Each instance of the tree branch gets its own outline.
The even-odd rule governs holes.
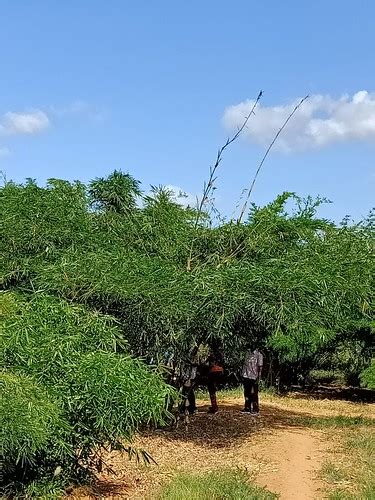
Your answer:
[[[237,140],[245,128],[250,118],[254,113],[254,111],[260,100],[264,92],[260,91],[248,115],[246,116],[244,121],[235,134],[230,138],[228,138],[224,145],[219,148],[214,165],[210,167],[209,181],[204,183],[203,194],[202,198],[197,207],[197,212],[194,224],[194,233],[197,228],[203,212],[203,208],[209,197],[209,195],[212,191],[214,187],[214,183],[216,179],[215,174],[221,162],[223,153],[233,142]],[[195,238],[193,238],[191,243],[188,260],[187,261],[187,270],[190,272]]]
[[[244,215],[257,178],[264,164],[267,157],[278,138],[290,120],[297,111],[301,106],[310,96],[307,95],[296,105],[274,137],[267,149],[257,169],[251,184],[244,204],[241,210],[240,216],[237,220],[238,225],[241,222]]]

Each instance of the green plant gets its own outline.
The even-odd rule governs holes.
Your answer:
[[[134,450],[127,445],[135,431],[145,424],[164,425],[170,417],[167,408],[176,394],[163,380],[161,375],[122,351],[126,346],[112,319],[85,310],[82,306],[72,306],[62,300],[36,293],[31,300],[22,296],[7,293],[0,296],[0,301],[5,303],[0,342],[3,366],[7,368],[1,375],[0,424],[0,455],[7,471],[0,486],[7,492],[32,483],[36,489],[39,480],[45,480],[47,485],[58,475],[60,489],[64,482],[90,477],[91,472],[104,466],[102,452],[104,447],[116,447],[134,455]]]
[[[233,471],[220,471],[197,475],[189,474],[181,474],[171,481],[172,482],[164,488],[160,498],[162,500],[183,500],[187,499],[196,500],[211,500],[215,499],[220,500],[228,499],[237,500],[266,500],[277,499],[276,495],[265,490],[250,483],[245,472],[238,470]]]
[[[334,435],[336,445],[341,442],[342,448],[341,453],[345,454],[345,460],[339,464],[331,461],[324,463],[321,472],[324,479],[329,483],[339,485],[328,491],[328,497],[332,500],[352,500],[359,498],[366,500],[372,500],[375,496],[375,439],[373,429],[374,422],[369,420],[357,420],[356,425],[352,425],[348,426],[348,420],[340,419],[336,421],[335,428],[337,433]],[[332,430],[329,431],[331,436]]]
[[[375,426],[375,422],[373,419],[360,416],[353,417],[349,416],[341,415],[336,416],[324,417],[299,417],[298,420],[302,425],[312,426],[320,429],[329,428],[338,428],[349,427],[353,428],[365,426],[371,427]]]
[[[58,404],[43,387],[34,382],[31,378],[25,375],[2,371],[0,375],[0,458],[5,467],[20,466],[33,463],[40,452],[53,445],[57,454],[66,455],[73,455],[73,450],[59,441],[59,434],[72,432],[68,422],[63,418],[62,411]]]
[[[371,364],[368,368],[363,371],[360,376],[362,385],[370,389],[375,389],[375,359],[372,359]]]
[[[323,464],[321,471],[324,480],[330,483],[339,483],[344,480],[345,480],[346,477],[344,473],[333,463],[329,461],[328,461]]]
[[[52,179],[43,188],[30,179],[23,184],[8,182],[0,189],[0,282],[3,292],[0,297],[1,334],[0,339],[0,366],[15,376],[27,376],[59,410],[72,431],[63,441],[74,451],[74,458],[63,465],[68,477],[79,476],[77,463],[89,469],[101,465],[100,450],[102,445],[119,445],[145,423],[163,424],[168,417],[167,405],[175,393],[163,380],[168,371],[155,368],[169,361],[171,378],[180,359],[188,359],[192,350],[198,344],[222,346],[228,371],[239,373],[248,344],[256,344],[266,352],[264,375],[272,384],[277,376],[286,385],[306,377],[312,369],[340,370],[349,381],[357,383],[361,371],[363,384],[371,384],[371,369],[366,370],[371,358],[374,330],[374,213],[354,226],[346,220],[339,225],[318,217],[317,212],[324,199],[301,198],[287,191],[262,208],[252,204],[247,216],[235,223],[212,218],[203,202],[199,211],[178,205],[165,187],[153,188],[150,196],[140,197],[140,184],[130,175],[116,171],[108,177],[97,179],[88,185]],[[40,469],[52,471],[59,460],[52,454],[38,455]]]
[[[117,213],[129,215],[134,209],[136,205],[136,198],[141,196],[140,183],[129,174],[125,174],[120,171],[115,171],[106,178],[98,178],[90,182],[89,189],[89,194],[91,203],[96,209],[110,212],[112,211]]]

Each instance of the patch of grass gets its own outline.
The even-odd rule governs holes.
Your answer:
[[[236,470],[232,471],[219,471],[213,472],[203,475],[183,474],[179,475],[168,485],[164,488],[159,500],[261,500],[270,500],[278,498],[278,496],[261,488],[249,483],[247,475],[244,471]]]
[[[219,399],[244,397],[243,396],[243,387],[241,386],[237,386],[239,387],[224,388],[219,391],[217,395]],[[203,387],[199,387],[199,388],[196,392],[196,398],[199,400],[204,400],[202,401],[209,399],[209,396],[207,388]]]
[[[362,454],[372,458],[374,461],[374,467],[375,465],[375,435],[371,429],[370,433],[368,429],[361,428],[359,432],[353,433],[347,441],[346,445],[349,449],[354,450],[360,451]]]
[[[220,398],[224,398],[222,399],[229,398],[243,398],[244,396],[244,390],[242,384],[239,385],[235,387],[229,387],[223,388],[219,391],[218,396]]]
[[[357,496],[346,491],[342,489],[336,489],[329,494],[328,499],[331,500],[358,500]]]
[[[329,483],[339,483],[346,479],[346,474],[333,463],[329,461],[328,461],[323,464],[321,471],[321,474],[324,480],[328,482]]]
[[[347,440],[346,444],[346,448],[356,460],[353,463],[354,470],[356,474],[358,485],[360,485],[361,497],[365,500],[375,500],[375,434],[373,429],[366,427],[354,431]]]
[[[343,452],[345,456],[345,470],[338,468],[335,464],[329,463],[324,464],[321,473],[326,481],[332,483],[338,483],[345,481],[347,485],[343,485],[329,492],[329,500],[351,500],[359,498],[362,500],[375,500],[375,434],[371,425],[357,425],[345,426],[344,424],[341,434],[337,434],[337,439],[341,436]]]
[[[244,386],[240,385],[236,387],[230,387],[221,389],[218,393],[218,399],[233,398],[244,398],[244,392],[243,387]],[[276,395],[276,389],[272,387],[264,387],[261,383],[260,390],[260,397],[265,396],[271,398]],[[207,389],[202,387],[196,391],[196,395],[197,399],[201,400],[205,400],[209,398]]]
[[[350,417],[352,416],[337,415],[339,416],[312,417],[306,416],[301,416],[296,419],[299,424],[321,429],[328,428],[335,428],[358,427],[363,427],[361,426],[371,427],[375,426],[375,420],[373,419],[360,416]]]

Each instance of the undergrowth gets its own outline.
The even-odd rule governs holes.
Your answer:
[[[270,500],[278,498],[277,495],[257,486],[251,484],[248,479],[246,472],[240,470],[212,472],[204,475],[194,474],[183,474],[179,475],[169,484],[163,489],[160,500],[224,500]]]
[[[239,398],[244,397],[244,391],[243,387],[240,383],[237,387],[225,387],[219,390],[218,394],[219,398]],[[261,384],[259,389],[260,397],[267,397],[267,400],[271,400],[277,396],[276,389],[273,387],[266,387]],[[206,388],[199,388],[196,392],[196,398],[199,400],[205,400],[209,398],[208,392]]]
[[[375,420],[361,416],[353,416],[340,415],[336,416],[321,416],[323,417],[306,416],[298,417],[298,421],[301,425],[305,425],[316,428],[320,429],[331,428],[335,428],[339,429],[344,428],[355,428],[365,426],[370,427],[370,428],[375,426]]]
[[[370,423],[365,421],[360,425],[345,425],[346,420],[343,420],[344,424],[339,432],[334,436],[329,436],[341,441],[342,447],[336,451],[342,458],[337,455],[334,461],[327,462],[322,466],[321,474],[324,480],[330,485],[328,498],[331,500],[353,500],[357,499],[366,500],[375,500],[375,435],[373,427],[374,422]]]

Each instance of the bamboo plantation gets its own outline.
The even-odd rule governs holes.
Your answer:
[[[101,468],[101,449],[115,446],[147,460],[148,453],[132,449],[131,436],[146,425],[161,426],[171,421],[171,406],[178,396],[169,379],[166,361],[172,354],[174,360],[188,358],[194,347],[220,345],[234,381],[249,342],[256,342],[267,355],[266,383],[272,386],[277,378],[286,386],[308,377],[315,370],[336,371],[350,384],[375,387],[373,353],[374,343],[375,213],[355,225],[345,219],[340,225],[318,217],[317,210],[324,199],[302,199],[293,193],[283,193],[265,207],[251,206],[241,221],[218,220],[206,204],[202,211],[176,203],[170,191],[157,186],[144,196],[140,183],[130,175],[116,171],[108,177],[94,180],[88,185],[51,178],[43,188],[31,179],[22,184],[6,182],[0,190],[0,281],[1,285],[0,306],[1,326],[0,349],[0,462],[2,467],[1,486],[4,493],[31,492],[37,483],[52,482],[62,487],[88,479],[94,471]]]

